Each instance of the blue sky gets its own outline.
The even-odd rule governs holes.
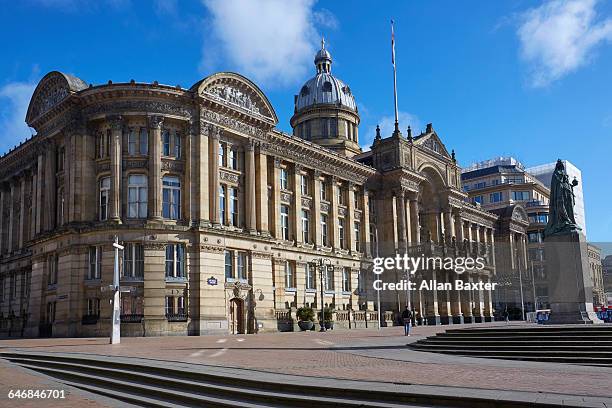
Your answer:
[[[389,19],[395,18],[400,120],[403,131],[408,125],[421,130],[429,121],[463,166],[495,156],[513,155],[529,166],[565,158],[583,171],[589,241],[612,242],[612,198],[610,176],[612,117],[612,46],[612,4],[597,0],[547,1],[437,1],[433,2],[269,0],[142,1],[132,0],[25,0],[4,3],[0,11],[0,35],[3,40],[3,57],[0,66],[0,151],[5,151],[30,134],[23,121],[30,95],[37,81],[48,71],[59,70],[73,74],[92,84],[132,80],[188,86],[215,71],[228,70],[239,72],[254,80],[270,98],[279,116],[281,130],[290,131],[289,120],[293,110],[293,96],[314,72],[313,57],[323,34],[334,59],[332,72],[351,86],[361,113],[360,140],[363,147],[370,144],[376,124],[381,122],[384,131],[392,131],[393,99]]]

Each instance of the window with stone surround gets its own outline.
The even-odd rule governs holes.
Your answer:
[[[241,281],[246,282],[248,278],[247,270],[248,264],[247,253],[243,251],[226,250],[224,253],[224,257],[225,273],[226,281],[231,282],[237,280]]]
[[[227,165],[230,169],[237,170],[238,168],[238,151],[236,147],[232,145],[229,149],[228,161]]]
[[[296,287],[295,280],[295,276],[294,265],[289,261],[285,261],[284,268],[284,272],[285,288],[288,289],[292,289]]]
[[[315,273],[316,269],[315,268],[312,264],[306,262],[305,266],[306,288],[308,290],[314,290],[316,287],[316,277]]]
[[[333,268],[327,268],[325,270],[324,291],[333,291],[335,287],[334,278],[334,272]]]
[[[48,256],[47,260],[48,280],[48,286],[52,286],[57,284],[58,280],[58,276],[59,258],[56,253]]]
[[[346,267],[342,269],[342,288],[343,292],[347,293],[351,291],[350,273],[350,269]]]
[[[134,243],[126,243],[124,251],[124,259],[123,278],[129,279],[142,278],[144,275],[144,249],[142,244]]]
[[[148,181],[146,175],[130,175],[128,178],[128,218],[146,218],[148,210]]]
[[[227,224],[226,223],[226,206],[227,186],[222,184],[221,183],[219,190],[219,211],[220,223],[223,225]]]
[[[281,234],[281,238],[285,240],[289,240],[289,206],[285,205],[281,205],[280,220]]]
[[[321,244],[324,246],[329,246],[328,243],[328,216],[325,214],[321,214],[320,218],[321,240]]]
[[[100,279],[101,275],[102,265],[102,247],[98,246],[90,246],[88,253],[89,258],[88,263],[88,273],[86,277],[87,280],[96,280]]]
[[[341,249],[345,249],[346,240],[345,239],[345,222],[344,218],[338,218],[338,227],[339,245]]]
[[[108,220],[108,212],[110,191],[111,181],[110,177],[105,177],[99,180],[99,220],[104,221]]]
[[[238,189],[235,187],[229,187],[229,221],[231,226],[239,227],[238,201]]]
[[[175,220],[179,220],[181,216],[181,180],[177,177],[167,176],[163,178],[163,190],[162,214],[165,219]]]
[[[361,252],[361,226],[360,222],[356,221],[354,223],[354,229],[355,245],[355,249],[357,252]]]
[[[302,240],[305,244],[310,242],[310,212],[307,210],[302,210]]]
[[[86,314],[89,316],[99,316],[100,314],[100,299],[98,298],[88,298],[87,301],[87,309]]]
[[[302,195],[309,195],[309,177],[306,175],[302,174],[301,176],[300,174],[300,190]]]
[[[165,273],[166,279],[185,279],[186,275],[185,276],[186,255],[185,246],[182,244],[167,244],[166,247]]]
[[[162,155],[167,157],[170,156],[171,149],[170,142],[170,131],[166,129],[162,131],[161,139],[162,137]]]
[[[288,189],[288,173],[287,169],[283,167],[284,168],[280,168],[279,174],[280,172],[280,178],[279,180],[281,189],[286,190]]]

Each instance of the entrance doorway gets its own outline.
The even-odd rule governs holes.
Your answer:
[[[232,334],[245,334],[244,309],[244,301],[241,299],[235,298],[230,301],[230,330]]]

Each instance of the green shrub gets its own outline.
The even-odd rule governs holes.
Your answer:
[[[312,308],[308,307],[300,307],[299,309],[298,307],[296,314],[297,318],[301,321],[314,321],[315,314]]]

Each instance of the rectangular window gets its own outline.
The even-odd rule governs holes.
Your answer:
[[[148,191],[147,180],[147,176],[143,175],[130,175],[128,178],[128,218],[146,218],[147,216]]]
[[[339,218],[338,221],[338,226],[339,244],[341,249],[345,249],[345,222],[344,218]]]
[[[106,135],[104,155],[106,157],[110,157],[111,141],[112,136],[111,133],[111,129],[107,129],[106,131]]]
[[[59,257],[56,255],[50,255],[47,261],[48,263],[48,285],[53,285],[57,284],[58,278]]]
[[[480,189],[486,187],[486,182],[479,182],[475,184],[475,189]]]
[[[350,269],[348,268],[343,268],[342,273],[342,288],[343,292],[350,292],[351,290],[350,273]]]
[[[100,314],[100,299],[98,298],[91,298],[87,299],[87,315],[92,316],[99,316]]]
[[[148,131],[146,127],[142,127],[140,128],[139,141],[140,147],[139,147],[141,156],[142,155],[147,155],[148,153]]]
[[[170,131],[168,130],[163,130],[161,138],[162,138],[162,156],[166,156],[166,157],[170,156],[171,149],[170,148]]]
[[[306,289],[315,289],[315,272],[314,274],[315,268],[309,263],[308,262],[305,266],[306,285]]]
[[[320,199],[324,201],[327,201],[327,186],[325,182],[323,181],[321,181],[320,194]]]
[[[310,239],[310,214],[308,210],[302,210],[302,241],[305,243],[309,243]]]
[[[180,211],[181,205],[181,183],[179,178],[167,176],[163,178],[163,201],[162,210],[164,219],[179,220],[181,215]]]
[[[516,201],[522,201],[529,200],[530,196],[529,191],[513,191],[512,194],[512,199]]]
[[[284,270],[285,277],[285,288],[295,288],[295,284],[294,279],[295,278],[293,270],[293,266],[289,261],[285,261],[285,272]]]
[[[246,253],[242,252],[238,252],[237,255],[236,271],[237,277],[240,280],[247,280],[246,263]]]
[[[321,214],[320,220],[321,228],[321,242],[323,246],[328,246],[328,236],[327,219],[327,215],[325,214]]]
[[[495,192],[490,194],[490,198],[489,200],[491,203],[500,202],[502,201],[502,196],[503,198],[502,192]]]
[[[289,207],[285,205],[281,205],[281,235],[282,239],[287,240],[289,240]]]
[[[482,204],[483,200],[483,199],[482,195],[480,195],[472,198],[473,203],[476,204]]]
[[[91,246],[89,249],[89,254],[88,271],[87,280],[95,280],[100,279],[101,275],[102,259],[101,247],[95,246]]]
[[[109,200],[111,180],[110,177],[105,177],[100,180],[99,185],[99,221],[106,221],[108,218],[108,214]]]
[[[220,167],[224,167],[225,165],[225,161],[226,145],[220,142],[219,143],[219,165]]]
[[[174,156],[176,159],[180,159],[182,155],[182,140],[181,136],[179,132],[175,132],[174,137]]]
[[[175,302],[175,298],[172,296],[166,296],[165,305],[165,312],[166,316],[171,316],[175,314],[175,306],[174,308]]]
[[[234,187],[230,187],[229,190],[230,195],[229,198],[230,209],[229,207],[230,215],[230,225],[235,226],[239,226],[238,211],[238,190]]]
[[[226,225],[227,221],[226,220],[226,199],[227,187],[224,185],[220,185],[219,194],[219,208],[220,222],[222,225]]]
[[[300,178],[300,186],[301,194],[304,195],[309,195],[308,176],[304,175],[301,175]]]
[[[334,283],[334,271],[330,268],[326,268],[325,276],[324,289],[326,291],[333,291],[335,286]]]
[[[128,144],[128,154],[131,155],[135,155],[139,153],[138,146],[137,136],[135,132],[134,128],[130,127],[127,132]]]
[[[127,278],[142,278],[144,275],[144,249],[142,244],[130,243],[125,244],[124,257],[124,261],[123,276]]]
[[[280,171],[280,188],[286,190],[288,189],[288,174],[287,169],[283,168],[281,168]]]
[[[180,244],[168,244],[166,247],[166,251],[165,272],[166,278],[185,279],[185,249],[184,245]]]
[[[355,245],[355,249],[357,252],[361,252],[361,240],[360,227],[360,223],[358,222],[354,222],[354,229]]]
[[[234,279],[234,259],[233,252],[231,251],[226,251],[224,252],[225,262],[225,275],[226,279]]]
[[[96,145],[97,158],[101,159],[104,158],[105,151],[104,144],[105,139],[104,134],[101,132],[97,134]]]
[[[344,205],[344,196],[342,188],[339,185],[337,188],[337,194],[338,204],[343,205]]]
[[[228,165],[229,168],[236,170],[238,169],[238,153],[235,147],[231,147],[229,150]]]
[[[56,303],[55,301],[51,302],[47,302],[46,324],[50,324],[54,323],[55,319],[55,315]]]

